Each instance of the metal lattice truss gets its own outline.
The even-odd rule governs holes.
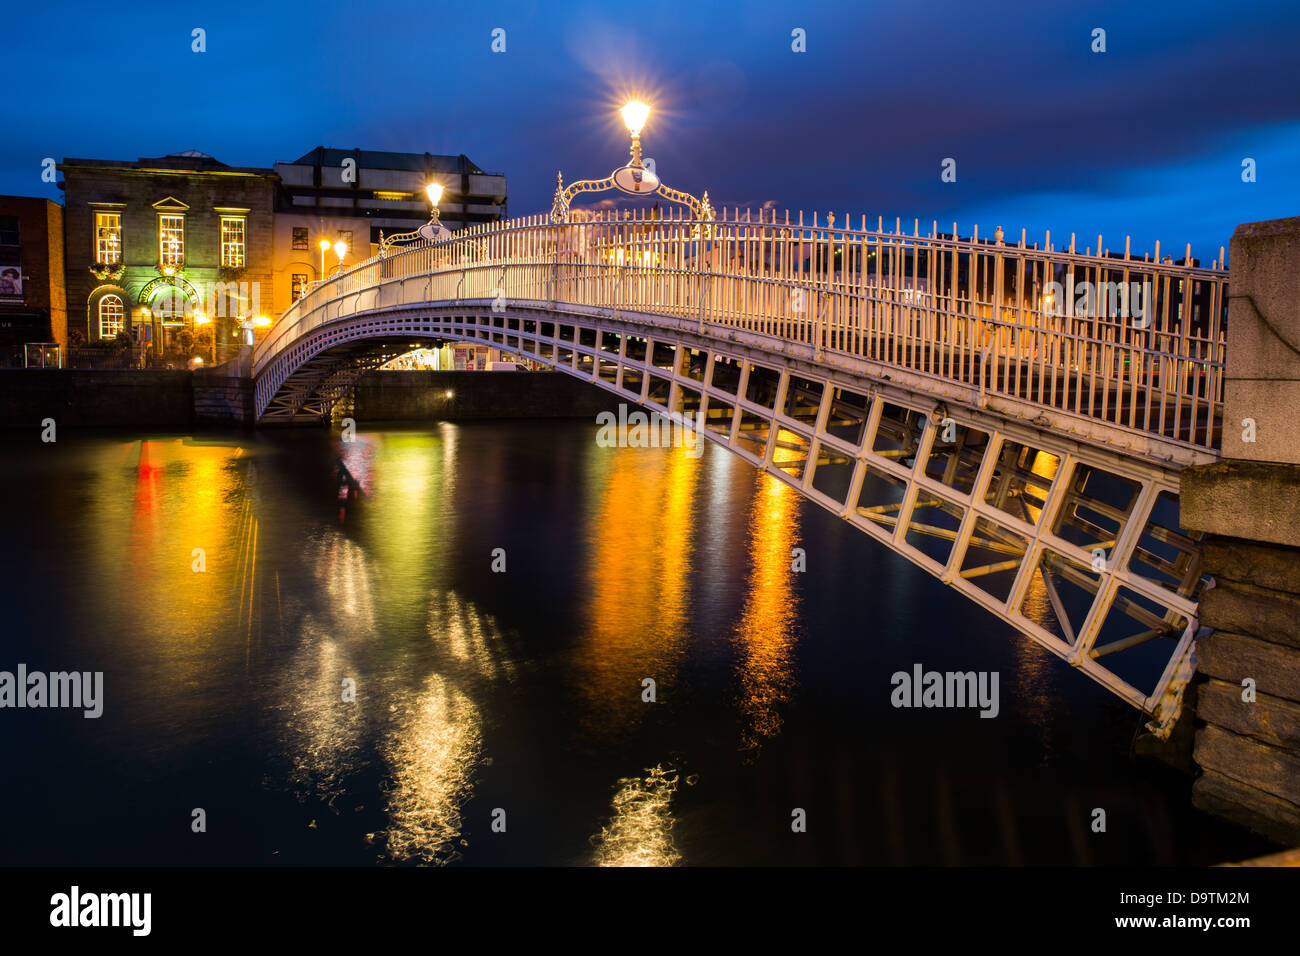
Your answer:
[[[724,344],[698,333],[691,323],[633,314],[553,311],[541,302],[494,314],[491,299],[362,313],[316,329],[280,352],[257,378],[257,405],[263,419],[325,418],[356,372],[424,339],[488,343],[588,381],[650,409],[702,423],[704,436],[773,475],[949,585],[1153,718],[1149,728],[1162,737],[1172,729],[1192,670],[1200,578],[1198,538],[1178,530],[1178,471],[1156,460],[1081,441],[1063,432],[967,405],[947,404],[906,383],[829,367],[809,349],[736,340]]]
[[[396,357],[411,351],[411,344],[369,339],[354,340],[308,359],[289,374],[258,419],[263,423],[316,423],[329,420],[332,406],[351,391],[357,378],[365,371],[379,367]]]

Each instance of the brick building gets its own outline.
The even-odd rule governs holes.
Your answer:
[[[67,316],[64,281],[64,208],[44,198],[0,196],[0,364],[14,366],[23,365],[23,346],[28,343],[55,342],[67,348]]]

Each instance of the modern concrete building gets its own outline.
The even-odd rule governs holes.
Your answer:
[[[14,366],[23,365],[23,346],[29,343],[56,343],[67,348],[67,316],[64,281],[64,208],[44,198],[0,196],[0,364]]]
[[[123,330],[133,334],[157,358],[181,358],[177,351],[186,340],[183,329],[193,334],[208,325],[216,340],[217,358],[239,337],[239,325],[272,315],[272,249],[276,176],[271,169],[232,167],[196,150],[161,157],[124,161],[70,158],[61,163],[66,214],[66,276],[71,328],[80,330],[89,343],[114,338]]]
[[[353,247],[360,258],[366,243],[378,245],[381,232],[386,235],[414,230],[429,219],[430,207],[424,187],[433,180],[442,184],[445,190],[440,205],[441,221],[453,232],[477,223],[498,221],[506,217],[506,176],[484,171],[463,154],[455,156],[317,147],[293,162],[274,164],[282,184],[277,209],[282,214],[296,213],[320,217],[345,217],[353,221]]]

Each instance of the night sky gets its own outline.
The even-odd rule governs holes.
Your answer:
[[[603,176],[625,160],[627,138],[615,110],[629,94],[639,94],[655,107],[642,139],[664,182],[698,194],[708,188],[715,205],[790,208],[887,217],[990,233],[1000,224],[1012,240],[1026,227],[1031,242],[1049,228],[1058,247],[1077,231],[1079,245],[1121,249],[1127,232],[1136,251],[1180,252],[1186,242],[1207,262],[1241,222],[1300,214],[1300,7],[1291,2],[1067,3],[875,3],[705,2],[454,4],[368,0],[364,3],[32,4],[7,10],[0,47],[8,81],[8,133],[0,144],[0,193],[62,197],[39,177],[46,156],[127,159],[197,148],[231,165],[264,166],[295,159],[316,145],[467,155],[486,170],[509,176],[509,212],[516,215],[548,210],[557,167],[570,179]],[[207,53],[191,53],[191,29],[206,29]],[[957,182],[939,182],[945,157],[957,160]],[[1241,182],[1244,157],[1257,160],[1257,183]],[[806,30],[807,53],[791,52],[791,30]],[[491,31],[506,29],[506,53],[491,52]],[[1090,51],[1095,27],[1105,28],[1107,53]]]

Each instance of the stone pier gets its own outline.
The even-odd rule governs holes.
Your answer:
[[[1194,804],[1288,846],[1300,846],[1300,217],[1238,226],[1231,241],[1227,359],[1222,462],[1189,469],[1182,475],[1181,522],[1185,529],[1204,532],[1203,569],[1216,583],[1201,596],[1200,624],[1215,631],[1197,642],[1197,670],[1202,677],[1196,695],[1197,728],[1193,755],[1202,772],[1192,787]]]

